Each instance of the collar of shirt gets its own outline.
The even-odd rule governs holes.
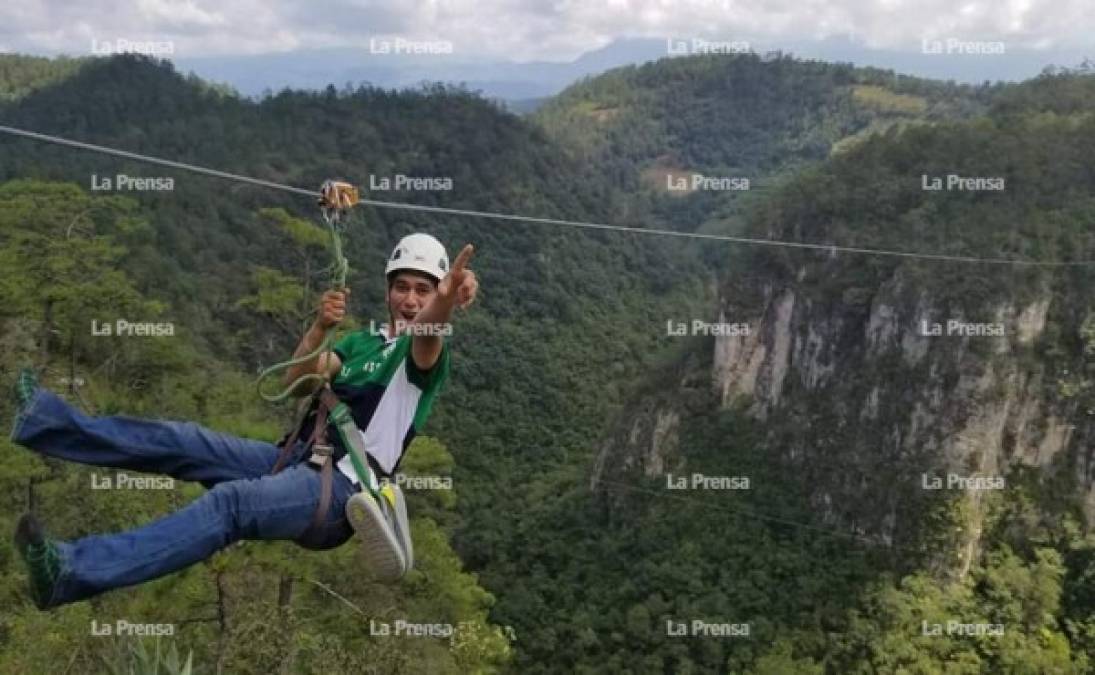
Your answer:
[[[390,328],[389,324],[385,323],[380,325],[378,332],[386,345],[397,338],[390,336]]]

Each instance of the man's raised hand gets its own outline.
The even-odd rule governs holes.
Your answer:
[[[477,296],[478,286],[477,278],[474,272],[466,267],[474,252],[474,247],[469,242],[458,254],[449,272],[438,286],[438,294],[446,300],[452,302],[461,308],[465,308],[471,305]]]
[[[345,288],[341,290],[329,290],[324,293],[321,299],[319,311],[316,321],[320,328],[326,330],[335,327],[344,319],[346,312],[346,303],[350,288]]]

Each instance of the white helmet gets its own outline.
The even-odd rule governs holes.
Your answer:
[[[386,277],[394,272],[404,270],[414,270],[423,272],[430,275],[438,282],[449,272],[449,260],[444,247],[437,239],[430,235],[423,233],[415,233],[406,236],[399,241],[388,260],[385,271]]]

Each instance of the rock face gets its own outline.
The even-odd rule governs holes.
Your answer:
[[[752,411],[763,418],[772,406],[778,404],[791,361],[791,348],[815,351],[823,346],[817,339],[818,335],[814,333],[808,336],[808,343],[801,345],[795,344],[791,323],[795,307],[795,294],[787,289],[777,294],[771,292],[771,302],[760,317],[750,317],[748,321],[750,328],[747,336],[715,338],[714,378],[724,403],[741,394],[756,401]],[[720,322],[726,322],[726,312],[720,311]],[[821,377],[821,371],[814,371],[809,377]]]
[[[834,286],[835,290],[819,292],[804,270],[778,285],[768,280],[754,289],[727,284],[714,315],[722,322],[748,323],[749,333],[714,337],[706,373],[719,406],[740,408],[766,425],[769,449],[807,482],[817,514],[831,524],[886,542],[915,539],[930,484],[941,478],[949,495],[967,500],[970,521],[958,546],[961,563],[953,572],[964,574],[978,550],[983,498],[989,491],[962,478],[1004,479],[1016,465],[1069,474],[1085,500],[1088,521],[1095,519],[1095,461],[1088,412],[1060,392],[1060,359],[1052,364],[1040,354],[1047,343],[1062,343],[1060,335],[1045,336],[1055,297],[1048,287],[1013,295],[999,293],[981,302],[961,301],[904,277],[898,267],[872,287]],[[673,396],[663,392],[646,397],[629,417],[629,436],[618,433],[604,447],[594,469],[594,486],[608,465],[618,472],[639,466],[646,476],[677,469],[688,460],[676,437],[683,409]],[[1078,364],[1084,357],[1077,353],[1065,357]]]
[[[596,488],[599,480],[605,474],[605,462],[611,457],[619,459],[620,463],[614,470],[628,472],[635,470],[648,477],[659,477],[666,471],[666,459],[677,452],[678,444],[678,426],[680,422],[680,413],[671,407],[662,407],[652,402],[646,402],[642,411],[632,411],[638,414],[628,415],[630,426],[623,444],[629,451],[620,453],[603,450],[598,455],[592,476],[591,487]]]

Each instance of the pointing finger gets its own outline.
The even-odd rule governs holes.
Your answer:
[[[452,266],[452,272],[463,272],[474,251],[473,245],[469,243],[465,245],[458,255]]]

